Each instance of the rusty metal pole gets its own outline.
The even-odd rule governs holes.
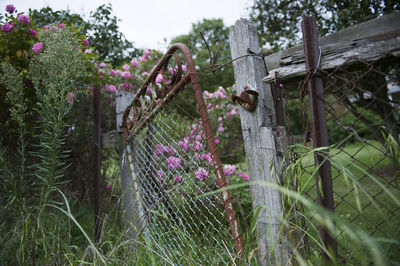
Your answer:
[[[303,44],[307,73],[310,75],[308,81],[308,89],[310,104],[310,115],[312,123],[312,138],[313,148],[329,146],[327,125],[325,109],[323,79],[318,70],[320,62],[320,53],[315,20],[313,17],[303,16],[302,24]],[[334,205],[332,179],[330,162],[326,159],[330,152],[326,150],[322,152],[316,152],[314,155],[315,166],[319,168],[316,178],[316,185],[318,200],[319,204],[330,211],[334,212]],[[333,256],[333,258],[329,257],[326,251],[322,253],[324,265],[330,265],[335,263],[337,255],[337,246],[336,237],[328,233],[327,230],[321,227],[320,234],[324,244]],[[322,194],[320,190],[319,182],[321,182]]]
[[[94,175],[94,208],[95,216],[94,220],[95,224],[95,240],[97,243],[100,239],[101,233],[101,221],[100,217],[101,213],[101,203],[100,174],[101,161],[100,132],[100,88],[96,86],[93,91],[93,99],[94,121],[94,167],[93,171]]]

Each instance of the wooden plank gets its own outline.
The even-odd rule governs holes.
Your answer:
[[[381,59],[400,55],[400,13],[396,12],[337,32],[318,39],[322,51],[321,64],[321,68],[325,70],[333,69],[345,63],[349,58],[353,57],[370,62]],[[263,81],[270,82],[275,80],[275,72],[280,80],[287,80],[301,77],[306,74],[302,44],[268,56],[264,58],[269,72],[268,76],[264,77]],[[348,61],[348,65],[357,64],[356,60]]]
[[[277,184],[277,179],[270,167],[273,163],[276,170],[280,168],[279,162],[281,161],[277,156],[277,142],[274,137],[276,135],[276,128],[281,129],[276,123],[274,104],[270,85],[262,82],[262,77],[265,75],[266,71],[262,58],[248,56],[233,62],[236,83],[237,85],[237,94],[240,95],[246,85],[259,93],[258,104],[255,111],[251,112],[247,111],[241,107],[240,114],[249,176],[251,181],[257,181]],[[265,185],[256,184],[251,186],[252,202],[255,209],[261,208],[260,212],[257,218],[257,226],[258,255],[260,265],[288,265],[287,253],[282,244],[282,237],[279,233],[281,226],[280,220],[282,216],[281,196],[279,192]],[[235,23],[230,32],[230,42],[232,58],[237,58],[246,54],[249,48],[252,52],[259,53],[260,49],[255,24],[251,23],[245,19],[240,19]],[[278,145],[284,145],[280,139]],[[279,147],[280,151],[284,148]]]
[[[122,128],[121,130],[120,126],[122,122],[122,116],[125,109],[131,102],[134,97],[134,93],[129,92],[120,90],[117,90],[116,93],[116,121],[117,131],[120,133],[122,133]]]

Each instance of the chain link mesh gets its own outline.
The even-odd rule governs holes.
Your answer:
[[[185,88],[169,102],[161,108],[145,126],[129,139],[129,144],[132,149],[130,162],[133,175],[138,186],[142,211],[141,216],[142,231],[145,237],[150,238],[158,245],[173,263],[185,265],[190,264],[231,264],[236,256],[232,237],[224,208],[224,203],[219,193],[213,193],[217,188],[212,156],[209,151],[202,121],[199,114],[193,90],[190,86]]]
[[[399,124],[400,112],[399,65],[395,61],[387,62],[365,62],[356,58],[351,58],[341,66],[331,71],[319,70],[317,74],[322,75],[324,80],[324,98],[330,148],[329,158],[331,162],[335,213],[352,225],[357,226],[371,236],[395,239],[400,239],[400,209],[392,197],[400,198],[399,172],[400,168],[399,153]],[[316,187],[314,157],[309,151],[312,145],[311,126],[309,107],[309,98],[307,94],[307,76],[298,83],[280,80],[274,85],[283,87],[285,94],[285,119],[289,137],[291,144],[298,144],[292,149],[296,156],[292,156],[295,160],[301,160],[302,170],[299,180],[303,195],[317,202],[317,191]],[[340,261],[359,263],[359,261],[354,261],[355,253],[361,254],[365,252],[348,240],[344,232],[338,231],[337,237]],[[399,245],[385,243],[384,247],[389,257],[396,257],[399,252]],[[317,229],[306,223],[305,230],[314,231],[311,235],[318,235]],[[320,248],[309,241],[308,246],[310,253]]]

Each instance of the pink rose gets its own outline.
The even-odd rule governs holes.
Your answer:
[[[90,44],[89,40],[85,39],[81,42],[86,46],[88,46]]]

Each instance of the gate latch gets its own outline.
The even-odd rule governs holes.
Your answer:
[[[255,110],[257,105],[258,99],[258,92],[254,90],[251,90],[249,86],[247,84],[244,88],[244,91],[238,96],[234,94],[232,94],[232,100],[237,103],[238,103],[246,110],[251,112]]]

